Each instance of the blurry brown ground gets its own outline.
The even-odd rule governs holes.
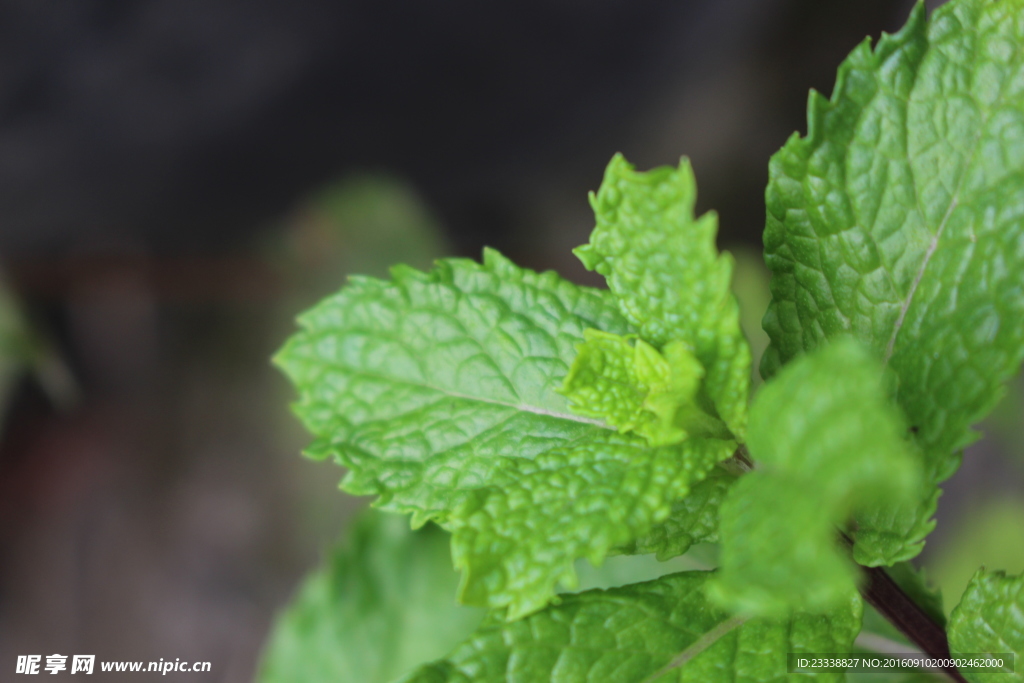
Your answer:
[[[477,256],[483,244],[496,246],[522,264],[589,281],[569,252],[592,227],[586,198],[615,150],[644,167],[693,157],[703,207],[719,210],[722,244],[758,248],[768,156],[803,122],[806,89],[812,85],[829,93],[838,61],[865,35],[900,27],[910,3],[786,0],[500,3],[485,11],[459,2],[446,13],[402,3],[386,11],[374,3],[252,2],[242,15],[221,2],[153,2],[85,2],[75,10],[8,1],[0,3],[0,245],[5,275],[30,325],[73,380],[48,391],[28,373],[14,383],[0,445],[0,680],[9,680],[17,654],[96,654],[99,660],[200,660],[213,662],[212,673],[168,675],[167,680],[250,681],[272,616],[362,502],[335,492],[340,470],[297,457],[306,439],[285,407],[292,394],[268,359],[292,329],[291,316],[343,282],[345,272],[383,273],[383,266],[397,259],[425,264],[441,253]],[[972,448],[941,504],[943,522],[925,557],[952,586],[963,573],[957,558],[969,551],[1014,572],[1024,568],[1024,477],[1019,388],[989,427],[994,437]],[[325,195],[309,195],[339,177],[414,203],[414,233],[387,235],[377,214],[345,213],[334,234]]]

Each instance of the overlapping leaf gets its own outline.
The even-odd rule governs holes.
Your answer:
[[[750,378],[750,349],[740,329],[738,305],[729,287],[733,264],[729,254],[719,254],[715,244],[717,217],[712,212],[695,219],[696,186],[689,162],[684,159],[678,169],[663,167],[640,174],[619,154],[610,162],[600,189],[591,199],[597,222],[589,243],[574,250],[586,267],[604,275],[625,317],[632,323],[641,338],[659,350],[678,339],[692,349],[706,372],[703,390],[714,410],[738,439],[743,440]]]
[[[930,479],[936,483],[950,476],[960,462],[958,452],[974,438],[969,427],[989,410],[1000,395],[1002,383],[1016,371],[1024,354],[1024,109],[1024,4],[1019,0],[957,0],[940,7],[929,21],[920,2],[905,28],[893,36],[884,35],[873,51],[866,40],[841,65],[831,101],[813,92],[808,105],[808,136],[794,137],[772,158],[767,192],[766,261],[772,272],[773,301],[764,322],[773,342],[761,363],[766,376],[800,352],[811,350],[837,334],[852,333],[875,349],[899,378],[895,393],[923,450]],[[861,521],[865,532],[858,559],[866,564],[888,564],[918,553],[934,506],[935,490],[923,492],[920,504],[907,510],[887,509]],[[878,547],[868,545],[869,529],[878,537]]]
[[[792,363],[762,388],[751,407],[748,447],[759,469],[744,476],[730,491],[721,508],[722,573],[713,586],[717,600],[749,614],[784,614],[790,609],[823,609],[840,602],[856,590],[854,566],[838,551],[836,531],[855,511],[883,500],[912,501],[920,484],[921,470],[901,416],[886,394],[881,366],[862,345],[851,338],[842,338]]]
[[[585,416],[601,419],[623,432],[634,432],[642,436],[653,446],[673,444],[694,436],[713,436],[728,439],[732,436],[727,428],[700,405],[699,392],[705,371],[685,342],[677,340],[666,344],[661,353],[642,339],[635,339],[587,329],[584,343],[578,346],[578,354],[560,391],[570,400],[573,412]]]
[[[456,564],[464,573],[460,596],[470,604],[508,608],[513,619],[543,606],[554,594],[556,583],[574,584],[573,561],[582,556],[598,563],[611,548],[628,544],[667,516],[674,504],[719,461],[730,455],[735,443],[721,439],[695,439],[654,449],[641,436],[617,433],[602,422],[573,414],[558,391],[588,327],[620,335],[631,331],[606,292],[575,286],[552,273],[539,274],[518,268],[492,250],[482,263],[446,259],[427,274],[404,267],[395,270],[393,282],[360,277],[299,319],[302,327],[275,359],[299,388],[298,414],[317,438],[309,452],[320,457],[332,456],[351,469],[342,484],[351,494],[379,494],[378,506],[412,514],[417,525],[431,518],[453,532],[452,550]]]
[[[701,683],[731,683],[735,681],[783,682],[788,680],[786,653],[848,653],[861,624],[862,604],[857,596],[824,615],[797,614],[783,621],[756,619],[743,622],[708,604],[703,589],[711,573],[686,572],[606,591],[591,591],[566,597],[564,602],[513,624],[492,618],[485,621],[474,635],[444,659],[425,666],[404,679],[402,683],[590,683],[596,681],[639,683],[646,681]],[[800,677],[807,680],[843,681],[843,673],[825,673]]]
[[[954,656],[958,654],[1013,654],[1015,659],[1011,672],[998,673],[964,672],[970,681],[1024,681],[1024,575],[1011,576],[1001,571],[989,572],[982,569],[973,577],[958,606],[953,610],[947,629],[951,651]]]

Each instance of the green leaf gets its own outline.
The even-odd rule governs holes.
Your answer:
[[[534,459],[510,458],[500,476],[492,476],[497,483],[461,506],[453,523],[453,558],[457,567],[466,570],[460,598],[469,605],[509,606],[508,617],[514,619],[543,607],[552,597],[556,582],[573,589],[577,583],[571,560],[583,556],[596,566],[614,549],[648,533],[653,525],[671,513],[671,503],[686,496],[690,486],[733,452],[736,443],[711,439],[692,439],[673,447],[649,448],[642,439],[603,432],[562,447],[555,447]]]
[[[1024,356],[1024,159],[1024,49],[1024,4],[1019,0],[954,0],[937,9],[929,21],[922,3],[917,4],[907,25],[895,35],[883,35],[873,51],[866,40],[841,65],[830,101],[813,91],[808,103],[807,137],[793,136],[770,161],[764,255],[771,271],[773,301],[763,323],[773,341],[762,362],[762,375],[771,376],[782,364],[840,334],[852,333],[873,348],[896,373],[895,395],[913,427],[932,483],[947,479],[959,464],[959,451],[976,437],[969,427],[990,411]],[[918,553],[933,507],[934,491],[924,491],[912,519],[893,509],[890,525],[874,529],[889,542],[906,533],[905,548],[868,549],[865,537],[860,560],[873,564],[889,563]]]
[[[393,282],[361,277],[299,318],[302,328],[275,358],[300,391],[296,411],[317,439],[307,452],[316,457],[333,457],[350,469],[341,486],[352,494],[379,495],[378,507],[412,513],[415,526],[432,519],[453,533],[452,550],[456,566],[464,572],[459,597],[469,604],[499,608],[508,606],[510,619],[540,608],[555,595],[556,583],[574,586],[573,562],[583,556],[597,565],[610,551],[648,532],[717,462],[729,457],[736,445],[732,441],[707,438],[656,448],[634,434],[618,434],[603,422],[574,414],[558,391],[588,327],[620,335],[631,332],[607,292],[572,285],[551,272],[540,274],[518,268],[495,252],[487,250],[483,264],[457,259],[440,261],[428,274],[405,267],[395,268]]]
[[[679,340],[692,349],[706,372],[704,392],[722,420],[739,440],[743,441],[750,379],[750,349],[740,329],[738,305],[729,287],[733,264],[728,254],[719,254],[715,245],[718,218],[713,212],[695,219],[693,211],[697,194],[690,162],[683,158],[678,169],[663,167],[644,173],[638,172],[619,154],[608,165],[600,190],[590,198],[597,222],[589,243],[574,250],[586,267],[604,275],[623,313],[644,340],[663,352],[668,343]]]
[[[771,300],[769,285],[770,275],[761,253],[749,247],[738,247],[731,252],[736,264],[732,277],[732,288],[739,304],[741,328],[750,346],[752,357],[752,366],[751,370],[752,388],[756,389],[762,382],[760,371],[760,360],[771,341],[762,326],[762,318]]]
[[[854,558],[857,563],[866,566],[892,566],[917,556],[923,548],[926,538],[935,527],[934,516],[941,491],[933,482],[925,482],[919,495],[912,499],[901,501],[879,501],[858,513],[856,520],[856,544],[854,548]]]
[[[642,436],[653,446],[667,445],[680,442],[692,436],[713,436],[726,439],[731,436],[721,421],[707,413],[698,403],[698,393],[705,370],[684,342],[672,341],[660,352],[644,341],[587,329],[584,334],[585,343],[578,345],[578,354],[560,391],[569,399],[572,411],[584,416],[602,419],[623,433],[633,431]]]
[[[458,578],[448,558],[448,535],[431,525],[413,533],[403,517],[375,512],[363,515],[354,526],[347,544],[336,549],[326,565],[305,580],[293,604],[278,618],[265,649],[258,679],[262,683],[321,683],[325,681],[359,681],[363,683],[387,683],[426,661],[442,656],[472,632],[483,616],[482,611],[457,605],[453,594]]]
[[[564,597],[564,602],[514,624],[491,617],[446,659],[429,664],[404,679],[402,683],[538,683],[587,683],[598,681],[637,683],[648,680],[709,683],[741,681],[787,681],[787,653],[848,653],[861,624],[862,605],[858,596],[826,615],[797,614],[783,622],[760,619],[743,622],[708,604],[703,591],[710,572],[687,572],[665,576],[653,581],[604,591],[598,590]],[[808,680],[843,681],[842,672],[806,676]]]
[[[954,655],[978,653],[982,654],[1013,653],[1015,662],[1015,672],[1002,674],[965,672],[965,676],[971,681],[1024,681],[1024,575],[1010,576],[1001,571],[988,572],[981,568],[975,575],[963,596],[959,605],[953,610],[947,629],[951,651]]]
[[[753,472],[742,477],[732,489],[720,509],[722,545],[720,556],[721,575],[710,587],[711,597],[718,603],[742,614],[777,616],[784,615],[794,608],[816,611],[829,608],[857,593],[857,574],[853,565],[843,557],[838,544],[836,525],[843,518],[826,496],[818,495],[809,479]]]
[[[287,218],[286,230],[280,232],[285,241],[282,266],[287,267],[290,286],[302,290],[300,296],[322,296],[337,289],[340,274],[354,272],[377,276],[387,274],[393,263],[406,263],[415,267],[429,267],[435,258],[450,252],[439,223],[413,185],[398,177],[378,172],[357,172],[332,181],[304,197]]]
[[[692,545],[705,542],[718,543],[719,508],[729,489],[738,479],[719,467],[713,468],[704,480],[694,485],[687,496],[674,504],[668,517],[653,527],[649,533],[618,549],[625,554],[655,554],[658,560],[664,561],[685,554]]]
[[[881,364],[858,342],[847,336],[795,361],[762,387],[751,408],[747,448],[759,468],[734,484],[720,510],[722,545],[720,560],[722,572],[712,587],[717,600],[746,614],[783,614],[791,608],[822,610],[845,599],[857,587],[854,567],[838,550],[836,527],[844,525],[853,513],[882,501],[912,501],[921,480],[920,469],[898,409],[888,399]]]

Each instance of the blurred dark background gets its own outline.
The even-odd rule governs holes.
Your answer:
[[[483,245],[495,246],[520,263],[593,283],[569,253],[593,227],[585,193],[598,187],[606,161],[619,150],[642,168],[693,158],[703,209],[716,208],[721,218],[720,244],[744,254],[759,248],[768,157],[796,130],[804,131],[807,88],[830,92],[838,63],[863,37],[900,28],[910,9],[909,0],[556,0],[413,2],[285,0],[1,0],[0,5],[0,267],[7,286],[0,299],[0,379],[5,419],[0,440],[0,671],[6,680],[17,654],[96,654],[98,659],[211,660],[213,673],[181,675],[183,680],[249,681],[272,616],[361,502],[334,492],[339,471],[297,457],[305,439],[286,407],[291,392],[267,361],[289,332],[293,315],[342,283],[347,272],[383,273],[384,265],[400,259],[422,265],[445,253],[477,257]],[[944,500],[942,513],[969,526],[938,537],[927,557],[943,585],[963,586],[962,539],[997,538],[974,552],[1019,572],[1024,538],[1019,402],[1009,401]]]

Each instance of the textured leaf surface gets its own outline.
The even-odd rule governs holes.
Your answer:
[[[920,468],[899,411],[888,398],[881,366],[858,341],[843,337],[789,365],[761,389],[752,405],[747,446],[758,467],[733,486],[721,508],[722,573],[714,585],[715,598],[747,614],[781,614],[792,608],[817,610],[840,602],[855,589],[855,569],[836,548],[836,527],[844,524],[853,512],[881,501],[912,499],[920,482]]]
[[[919,495],[913,499],[901,502],[891,501],[878,501],[867,509],[859,512],[856,518],[857,526],[854,560],[864,566],[890,566],[908,560],[921,552],[926,538],[935,527],[934,516],[941,491],[934,483],[926,480]]]
[[[617,433],[602,422],[573,414],[558,391],[588,327],[620,335],[630,331],[607,292],[572,285],[552,273],[539,274],[518,268],[492,250],[481,264],[466,260],[445,260],[427,274],[404,267],[395,269],[393,281],[359,278],[300,318],[302,329],[275,358],[299,389],[298,414],[317,439],[308,451],[317,457],[333,457],[351,469],[342,484],[349,493],[380,496],[378,506],[412,514],[415,525],[433,519],[453,532],[453,558],[464,573],[460,596],[466,603],[496,608],[508,606],[512,618],[542,607],[553,595],[557,582],[574,585],[573,561],[582,556],[597,564],[612,547],[629,543],[668,515],[673,505],[719,461],[731,455],[734,443],[720,439],[692,439],[677,445],[652,449],[641,436]]]
[[[578,346],[578,354],[560,391],[570,400],[573,413],[600,419],[624,432],[634,431],[655,446],[677,443],[691,436],[714,436],[727,439],[731,436],[721,421],[707,414],[698,403],[698,394],[704,370],[687,345],[679,340],[668,343],[662,353],[641,339],[634,339],[593,330],[585,330],[585,343]]]
[[[654,554],[661,562],[684,554],[695,544],[704,542],[715,543],[719,541],[718,528],[719,508],[729,489],[737,480],[735,476],[716,466],[704,480],[696,484],[685,498],[675,503],[668,518],[654,526],[650,532],[619,550],[627,554]]]
[[[1024,575],[1010,576],[1001,571],[989,572],[982,569],[974,576],[959,604],[953,611],[947,629],[952,653],[1013,653],[1015,660],[1015,673],[998,674],[965,672],[965,676],[971,681],[1024,681]]]
[[[413,533],[403,517],[371,511],[355,524],[349,543],[335,551],[326,566],[305,581],[291,607],[279,617],[267,644],[258,680],[262,683],[322,683],[326,681],[359,681],[363,683],[386,683],[428,661],[444,655],[472,632],[483,616],[483,611],[457,605],[453,596],[458,578],[448,557],[448,535],[431,525]]]
[[[634,325],[640,337],[660,350],[670,342],[680,340],[692,348],[706,372],[704,391],[719,416],[741,441],[744,433],[750,377],[750,349],[740,329],[738,305],[729,287],[733,264],[729,255],[720,255],[716,247],[717,217],[712,212],[695,219],[696,186],[689,162],[684,159],[678,169],[664,167],[643,173],[638,172],[619,154],[610,162],[600,189],[591,199],[597,221],[589,243],[574,250],[586,267],[604,275],[626,318]]]
[[[767,192],[766,261],[772,272],[773,301],[763,323],[772,340],[761,367],[767,377],[796,355],[840,333],[853,333],[885,359],[898,378],[897,399],[915,430],[932,482],[948,478],[959,464],[959,451],[974,438],[970,429],[996,402],[1003,382],[1018,369],[1024,350],[1024,30],[1024,4],[1019,0],[954,0],[937,9],[929,21],[920,3],[903,31],[881,39],[873,51],[865,40],[840,67],[831,101],[813,92],[808,104],[808,135],[793,138],[772,158]],[[859,561],[882,565],[917,554],[933,508],[934,491],[925,491],[912,519],[896,510],[869,521],[883,547],[870,548],[865,534]]]
[[[642,439],[603,432],[597,437],[544,453],[534,460],[518,459],[509,464],[498,484],[460,507],[454,528],[453,557],[457,566],[466,570],[461,597],[467,604],[509,605],[509,618],[515,618],[540,608],[552,597],[554,585],[559,582],[572,589],[577,584],[571,560],[584,556],[596,565],[614,549],[648,533],[652,525],[670,515],[671,503],[686,496],[690,486],[734,451],[735,443],[711,439],[691,439],[677,446],[650,449]]]
[[[703,588],[711,573],[687,572],[607,591],[593,591],[564,597],[564,602],[513,624],[492,618],[485,621],[474,635],[445,659],[425,666],[402,681],[406,683],[593,683],[600,682],[633,683],[650,680],[683,653],[686,662],[656,678],[661,682],[715,683],[787,681],[786,653],[849,652],[860,626],[862,606],[858,596],[825,615],[798,614],[784,621],[754,619],[728,630],[730,615],[707,604]],[[808,680],[843,681],[843,673],[800,677]]]

